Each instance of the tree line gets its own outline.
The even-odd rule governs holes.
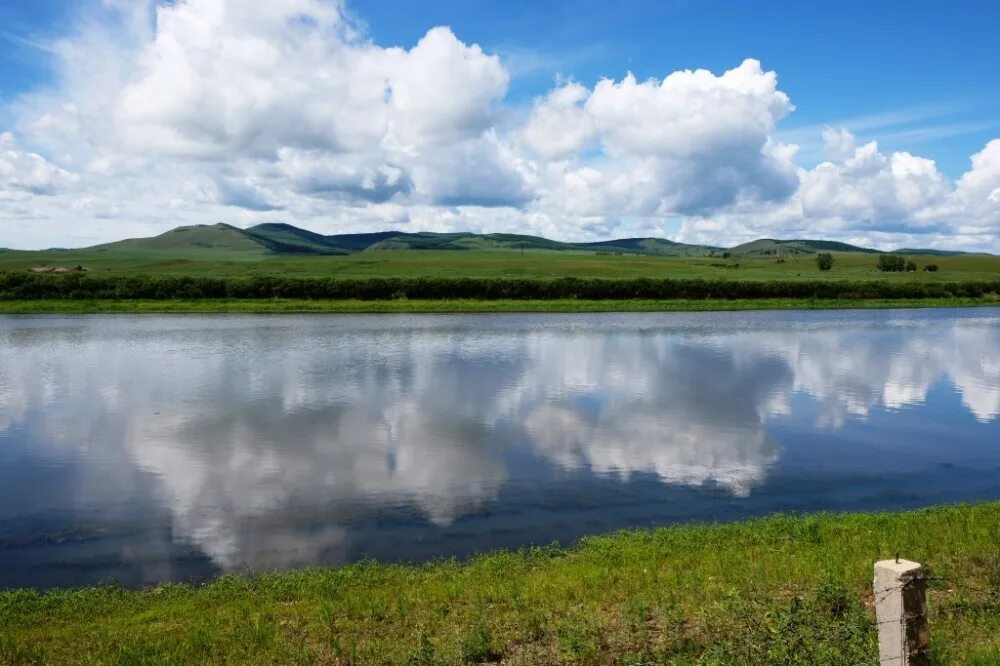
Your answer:
[[[571,299],[615,300],[634,299],[709,299],[806,298],[827,299],[976,297],[1000,292],[1000,280],[927,283],[916,282],[789,280],[758,281],[652,278],[556,278],[424,277],[311,278],[274,276],[222,277],[174,276],[98,276],[76,273],[61,275],[43,275],[27,273],[1,273],[0,278],[0,300],[51,299],[273,299],[277,298],[386,300],[395,299],[524,299],[528,300]]]

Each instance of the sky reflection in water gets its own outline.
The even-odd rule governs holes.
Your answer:
[[[416,560],[581,536],[623,527],[733,518],[782,510],[885,508],[1000,496],[1000,314],[995,310],[602,315],[114,317],[0,317],[0,587],[75,585],[113,579],[131,585],[207,576],[222,571],[282,568],[363,558]]]

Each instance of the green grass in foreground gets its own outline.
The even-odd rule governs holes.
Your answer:
[[[40,593],[24,590],[0,593],[0,664],[179,664],[198,663],[439,664],[494,662],[513,664],[876,664],[877,654],[871,592],[872,562],[897,553],[928,564],[931,639],[936,664],[1000,664],[1000,501],[899,513],[775,517],[729,524],[672,527],[589,538],[571,549],[540,548],[490,554],[465,562],[445,561],[418,566],[365,563],[335,568],[249,576],[225,576],[205,586],[164,585],[139,592],[110,587]]]
[[[586,300],[574,299],[552,300],[394,300],[372,301],[350,300],[262,299],[118,300],[0,300],[0,314],[165,313],[373,313],[548,312],[642,312],[789,309],[903,308],[1000,306],[1000,301],[995,297],[977,298],[877,299],[756,299],[730,300],[715,299],[683,300]]]

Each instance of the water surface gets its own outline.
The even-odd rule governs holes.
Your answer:
[[[80,585],[113,580],[129,585],[203,578],[222,572],[328,564],[360,559],[417,560],[575,538],[625,527],[730,519],[779,511],[901,508],[1000,496],[1000,311],[965,310],[566,315],[119,316],[0,316],[0,587]]]

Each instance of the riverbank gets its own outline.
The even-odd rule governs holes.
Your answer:
[[[678,299],[664,300],[640,299],[606,300],[565,299],[544,300],[412,299],[380,300],[236,299],[132,299],[126,300],[96,299],[0,300],[0,314],[169,313],[409,313],[544,312],[647,312],[728,311],[782,309],[860,309],[1000,306],[1000,299],[992,295],[975,298],[840,299],[769,298],[749,299]]]
[[[590,538],[570,549],[546,548],[485,555],[464,563],[448,561],[413,567],[364,563],[335,568],[250,576],[225,576],[205,586],[164,585],[139,592],[110,587],[41,593],[19,590],[0,593],[0,663],[232,663],[407,664],[478,663],[867,664],[876,663],[876,635],[871,604],[872,562],[896,553],[928,564],[931,638],[937,664],[1000,664],[1000,501],[899,513],[775,517],[729,524],[673,527]]]

